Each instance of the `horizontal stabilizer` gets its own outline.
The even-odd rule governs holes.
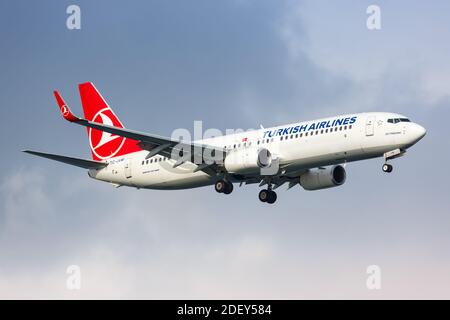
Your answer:
[[[23,150],[23,152],[57,161],[71,165],[86,169],[99,169],[103,168],[107,166],[107,163],[96,161],[77,158],[53,154],[44,153],[35,151],[27,150]]]

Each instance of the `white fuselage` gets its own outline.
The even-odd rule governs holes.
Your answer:
[[[285,168],[283,174],[294,177],[308,169],[383,156],[387,152],[399,149],[403,152],[422,138],[425,133],[425,129],[416,123],[410,122],[402,115],[390,113],[373,112],[353,114],[339,116],[250,131],[207,139],[195,142],[221,148],[226,148],[228,157],[234,153],[245,154],[246,150],[250,152],[263,147],[267,149],[279,159],[280,166]],[[119,185],[131,186],[139,188],[158,189],[179,189],[199,187],[214,184],[218,177],[201,171],[193,172],[197,165],[188,161],[177,167],[172,168],[176,161],[157,155],[149,159],[145,159],[149,151],[139,151],[126,156],[110,159],[106,168],[97,170],[90,170],[89,175],[93,178]],[[401,119],[405,121],[389,121],[393,119]]]

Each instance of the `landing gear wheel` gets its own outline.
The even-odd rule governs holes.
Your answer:
[[[276,192],[272,191],[269,191],[269,197],[267,201],[267,203],[271,204],[275,203],[277,199],[277,195]]]
[[[230,194],[233,190],[233,185],[232,183],[227,181],[226,183],[225,190],[222,192],[225,194]]]
[[[389,164],[384,164],[382,167],[383,172],[389,173],[392,172],[393,168],[393,166]]]
[[[231,182],[223,180],[218,180],[215,184],[215,190],[219,193],[230,194],[233,190],[233,185]]]
[[[259,192],[259,200],[262,202],[266,202],[270,204],[272,204],[277,200],[277,196],[275,192],[271,190],[268,190],[264,189]]]
[[[224,193],[227,185],[225,181],[223,180],[218,180],[215,184],[215,190],[219,193]]]
[[[260,191],[258,196],[260,201],[263,202],[267,202],[269,198],[269,192],[270,194],[269,190],[268,190],[265,189]]]

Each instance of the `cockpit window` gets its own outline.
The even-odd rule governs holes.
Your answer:
[[[394,119],[388,119],[387,122],[390,123],[408,122],[410,122],[410,120],[406,118],[398,118]]]

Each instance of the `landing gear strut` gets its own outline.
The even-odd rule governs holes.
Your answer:
[[[215,184],[215,190],[219,193],[230,194],[233,190],[233,185],[231,182],[223,180],[218,180]]]
[[[260,191],[258,196],[260,201],[262,202],[266,202],[270,204],[273,204],[277,199],[277,193],[270,189],[264,189]]]
[[[392,172],[393,168],[393,166],[389,164],[385,163],[382,167],[383,172],[389,173]]]

